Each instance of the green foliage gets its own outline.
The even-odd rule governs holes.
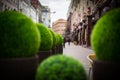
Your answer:
[[[62,35],[58,34],[59,42],[59,44],[62,44],[63,40],[63,39]]]
[[[55,44],[58,45],[58,41],[59,42],[57,33],[55,33],[56,40]]]
[[[39,49],[40,39],[39,31],[38,31],[37,27],[33,21],[25,15],[21,13],[14,11],[3,11],[5,12],[0,12],[0,37],[1,35],[0,42],[0,58],[4,58],[19,57],[27,57],[35,55]]]
[[[59,35],[60,34],[56,33],[57,43],[58,46],[60,44],[60,40]]]
[[[38,23],[36,24],[40,32],[41,40],[40,49],[38,50],[42,51],[46,51],[51,49],[53,45],[53,37],[50,31],[46,26],[41,23]]]
[[[63,42],[63,36],[62,35],[58,35],[60,36],[60,44],[64,43]]]
[[[120,61],[120,45],[119,47],[120,43],[120,8],[116,8],[118,9],[114,9],[108,12],[98,20],[96,24],[93,29],[91,36],[91,40],[92,46],[96,54],[97,59],[103,60],[116,61]]]
[[[36,80],[87,80],[87,78],[85,70],[83,66],[80,62],[76,60],[71,57],[70,57],[63,55],[59,55],[61,54],[57,55],[51,56],[46,59],[38,66],[36,76]]]
[[[56,45],[56,41],[57,41],[56,37],[55,32],[53,32],[50,28],[50,31],[53,37],[53,47],[57,46]]]
[[[55,46],[58,45],[58,36],[56,32],[54,32],[56,41],[55,44]]]
[[[60,34],[56,33],[57,43],[57,45],[62,44],[63,40],[63,38]]]

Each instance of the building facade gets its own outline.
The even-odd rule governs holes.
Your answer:
[[[46,27],[50,28],[51,26],[50,25],[51,21],[50,12],[50,8],[47,6],[42,6],[42,22]]]
[[[65,32],[70,32],[72,40],[73,38],[73,41],[76,37],[78,39],[76,39],[79,45],[85,45],[86,47],[91,46],[90,41],[90,35],[95,23],[96,23],[96,21],[108,11],[115,8],[120,7],[120,1],[118,0],[71,0],[71,1],[68,11],[67,16],[68,14],[67,23],[67,31]]]
[[[0,11],[9,10],[14,10],[18,11],[19,5],[19,1],[17,0],[0,0]]]
[[[58,19],[57,21],[53,22],[52,26],[52,30],[57,33],[63,36],[65,35],[66,23],[68,22],[64,19]]]
[[[42,8],[40,7],[42,7],[41,3],[37,0],[0,0],[0,11],[11,10],[13,10],[21,12],[29,17],[35,22],[41,22],[41,14]]]

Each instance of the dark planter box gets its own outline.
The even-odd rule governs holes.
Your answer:
[[[120,62],[114,62],[104,61],[94,60],[93,63],[93,80],[119,80],[120,78],[120,73],[119,75],[120,71]]]
[[[45,59],[52,55],[52,50],[48,50],[50,51],[39,51],[38,53],[39,59],[39,63],[40,63]]]
[[[63,48],[62,44],[60,44],[56,46],[56,54],[62,54],[63,52]]]
[[[63,52],[63,47],[61,43],[60,45],[58,45],[52,48],[52,53],[53,55],[58,54],[62,54]]]
[[[52,55],[53,55],[57,54],[57,50],[56,47],[53,47],[52,50]]]
[[[56,54],[60,53],[59,52],[59,45],[57,45],[56,48]]]
[[[59,53],[62,54],[63,52],[63,47],[61,43],[59,46]]]
[[[9,58],[1,59],[0,60],[0,76],[1,80],[35,80],[36,70],[38,66],[38,56],[37,55],[33,57],[23,58],[11,58],[7,59]]]

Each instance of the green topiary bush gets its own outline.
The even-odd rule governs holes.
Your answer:
[[[41,23],[38,23],[36,24],[40,32],[41,40],[41,42],[39,50],[42,51],[46,51],[51,49],[53,45],[53,37],[50,31],[46,26]]]
[[[39,49],[40,43],[40,35],[36,25],[35,24],[32,20],[25,15],[16,11],[3,11],[5,12],[0,12],[0,34],[1,38],[0,39],[0,58],[4,58],[19,57],[27,57],[35,55]]]
[[[105,14],[98,20],[93,29],[91,36],[91,43],[94,50],[96,54],[97,59],[103,60],[116,61],[120,61],[120,45],[119,47],[120,43],[120,8],[116,8],[118,9],[114,9],[110,11]]]
[[[56,45],[56,41],[57,41],[56,37],[55,32],[54,32],[50,29],[49,29],[53,37],[53,47],[57,46]]]
[[[62,35],[61,35],[57,33],[56,32],[57,36],[58,43],[56,44],[60,45],[58,44],[62,44],[63,40],[63,39]]]
[[[57,44],[58,46],[61,42],[60,36],[57,32],[56,34]]]
[[[36,80],[87,80],[87,78],[85,70],[83,66],[80,62],[76,60],[71,57],[68,57],[64,55],[53,55],[55,56],[51,56],[46,59],[38,66],[36,76]]]
[[[55,31],[55,36],[56,40],[55,44],[57,47],[58,43],[58,39],[57,34]]]
[[[59,34],[60,42],[61,45],[63,42],[63,36]]]

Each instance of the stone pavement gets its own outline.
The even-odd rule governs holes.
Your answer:
[[[63,55],[71,56],[72,57],[77,60],[81,62],[85,68],[85,69],[88,75],[89,67],[89,62],[87,58],[88,55],[92,53],[94,53],[94,51],[93,50],[89,48],[85,48],[79,45],[75,45],[72,43],[71,42],[69,46],[67,42],[65,45],[65,48],[63,48]]]

